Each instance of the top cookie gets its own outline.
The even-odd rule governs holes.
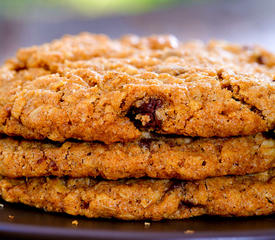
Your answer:
[[[17,58],[7,61],[0,69],[0,132],[10,135],[19,135],[29,139],[41,139],[48,138],[55,141],[61,141],[72,138],[89,141],[98,140],[107,143],[120,141],[125,142],[138,138],[143,132],[152,131],[163,134],[172,134],[208,137],[217,136],[222,137],[253,134],[273,129],[275,125],[275,56],[260,47],[246,47],[213,40],[207,44],[196,42],[181,43],[174,36],[153,36],[140,38],[136,36],[125,36],[118,40],[112,40],[105,36],[85,33],[75,36],[66,36],[51,43],[18,50]]]

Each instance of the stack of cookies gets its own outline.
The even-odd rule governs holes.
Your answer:
[[[271,214],[275,212],[275,142],[274,138],[275,116],[275,55],[259,47],[240,46],[221,41],[180,43],[174,36],[161,36],[139,37],[130,35],[114,41],[103,35],[83,34],[75,36],[66,36],[51,43],[19,50],[15,58],[7,61],[0,69],[0,131],[3,135],[0,140],[0,192],[3,199],[9,202],[19,202],[47,210],[91,217],[116,218],[128,220],[149,219],[181,219],[200,215],[245,216]]]

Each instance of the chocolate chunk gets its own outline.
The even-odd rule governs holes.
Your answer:
[[[142,147],[144,147],[148,149],[150,149],[150,147],[153,140],[154,142],[154,139],[144,138],[145,139],[141,139],[139,142],[139,146]]]
[[[37,161],[38,164],[41,164],[45,159],[43,157],[39,159]]]
[[[53,169],[54,171],[58,171],[58,167],[54,161],[51,161],[49,164],[49,168]]]
[[[222,86],[223,89],[227,89],[229,91],[233,93],[233,89],[232,85],[228,84],[230,85],[226,85]]]
[[[262,111],[260,110],[255,106],[251,106],[251,111],[255,112],[257,114],[262,116]]]
[[[87,202],[83,200],[81,200],[81,204],[80,205],[81,209],[88,209],[89,207],[89,202]]]
[[[127,117],[129,117],[131,121],[133,121],[136,126],[140,128],[151,128],[155,130],[159,130],[161,128],[162,122],[162,121],[157,118],[156,114],[156,110],[162,106],[163,104],[162,100],[160,99],[151,98],[148,100],[149,101],[144,103],[139,107],[134,107],[136,106],[131,107],[127,115]],[[148,121],[143,127],[140,120],[135,118],[138,114],[139,115],[149,116],[150,121]]]
[[[257,63],[262,65],[262,64],[266,63],[264,61],[264,57],[260,55],[260,56],[257,57],[256,60]]]
[[[219,80],[223,80],[223,72],[221,71],[220,70],[217,74]]]

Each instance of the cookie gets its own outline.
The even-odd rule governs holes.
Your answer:
[[[114,41],[103,35],[94,35],[85,33],[75,36],[67,36],[48,44],[20,49],[14,59],[8,61],[0,68],[0,132],[13,136],[22,136],[29,139],[50,139],[56,141],[63,141],[71,138],[88,141],[98,140],[107,143],[131,141],[140,138],[143,132],[209,137],[215,136],[224,137],[242,135],[249,135],[275,128],[275,55],[259,47],[240,46],[221,41],[212,41],[207,44],[196,42],[181,43],[174,36],[153,36],[140,38],[136,36],[126,36]]]
[[[54,176],[91,177],[101,177],[114,180],[121,178],[127,178],[132,177],[137,178],[147,176],[154,178],[173,178],[189,180],[200,179],[204,179],[211,176],[234,175],[243,175],[257,172],[261,172],[275,166],[275,140],[262,134],[258,134],[254,136],[223,138],[205,138],[169,137],[154,136],[127,143],[115,143],[108,145],[102,143],[90,142],[76,142],[70,141],[60,144],[52,142],[46,142],[7,138],[0,139],[0,175],[14,178],[17,177],[34,177],[56,175]]]
[[[64,212],[73,215],[82,215],[92,218],[117,218],[127,220],[133,220],[150,219],[154,220],[169,219],[182,219],[202,215],[239,216],[268,215],[275,212],[275,169],[254,175],[238,177],[235,176],[211,178],[204,180],[189,182],[170,180],[148,180],[144,179],[111,181],[103,181],[86,178],[45,178],[47,177],[24,179],[13,179],[3,178],[0,182],[0,192],[3,199],[9,202],[19,202],[49,211]]]

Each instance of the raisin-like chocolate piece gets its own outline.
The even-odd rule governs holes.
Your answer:
[[[144,128],[158,130],[161,128],[162,122],[161,120],[157,118],[156,114],[156,110],[162,106],[163,104],[162,100],[161,99],[149,98],[148,102],[143,103],[141,106],[137,107],[134,106],[130,108],[129,113],[128,111],[127,117],[129,117],[131,121],[133,121],[136,127],[140,128]],[[145,125],[142,125],[142,121],[136,118],[137,115],[149,116],[149,120],[150,119]]]

